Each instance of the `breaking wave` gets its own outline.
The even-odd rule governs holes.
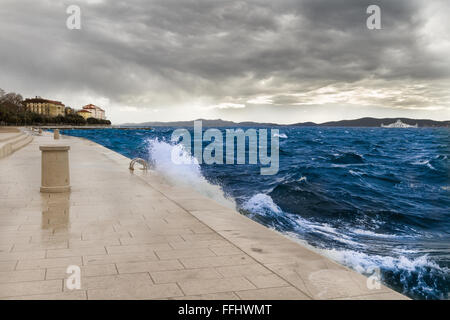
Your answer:
[[[166,142],[155,138],[146,140],[148,151],[148,159],[155,171],[166,178],[170,182],[175,185],[186,185],[193,188],[198,192],[210,198],[227,207],[235,209],[236,205],[232,198],[227,197],[219,185],[209,183],[202,174],[200,165],[196,158],[192,156],[189,152],[185,150],[181,144],[177,144]],[[177,157],[176,162],[172,161],[172,157]]]

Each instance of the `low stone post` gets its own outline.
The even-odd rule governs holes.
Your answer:
[[[44,193],[57,193],[70,191],[70,183],[69,162],[68,151],[71,146],[57,145],[45,145],[39,147],[42,152],[41,165],[41,186],[40,191]]]
[[[60,136],[59,129],[55,129],[54,132],[54,139],[56,140],[60,138]]]

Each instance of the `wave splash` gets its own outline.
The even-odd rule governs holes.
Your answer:
[[[371,270],[375,267],[380,268],[383,282],[387,282],[395,289],[416,298],[425,297],[436,299],[447,299],[449,294],[442,291],[437,293],[436,286],[444,286],[449,274],[450,268],[442,267],[430,259],[428,255],[420,255],[416,257],[407,257],[403,255],[393,256],[370,255],[365,253],[352,250],[318,249],[320,253],[363,274],[368,275],[367,271]]]
[[[169,143],[158,138],[146,139],[149,162],[153,164],[153,168],[169,182],[174,185],[186,185],[193,188],[202,195],[214,200],[224,206],[234,209],[236,209],[236,204],[233,199],[227,196],[219,185],[209,183],[202,174],[200,165],[195,157],[183,148],[182,144]],[[172,154],[178,157],[176,164],[172,160]]]

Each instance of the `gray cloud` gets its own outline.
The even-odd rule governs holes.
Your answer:
[[[409,0],[390,1],[332,0],[281,0],[277,1],[181,0],[90,1],[4,0],[0,12],[0,69],[0,87],[29,94],[56,95],[78,104],[89,98],[107,99],[112,108],[133,107],[139,109],[184,109],[179,113],[189,117],[186,105],[197,103],[204,106],[243,104],[248,107],[229,111],[251,121],[256,105],[267,105],[264,110],[284,110],[277,107],[303,108],[307,105],[359,105],[373,108],[444,110],[443,116],[449,116],[450,48],[448,35],[450,7],[445,0],[432,2]],[[82,11],[82,30],[69,30],[65,27],[66,9],[69,4],[79,4]],[[378,4],[382,11],[382,30],[371,31],[366,28],[366,9],[369,4]]]

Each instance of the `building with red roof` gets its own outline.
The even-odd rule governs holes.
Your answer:
[[[85,105],[82,109],[91,113],[91,117],[98,119],[102,119],[102,120],[106,119],[105,115],[105,111],[101,108],[97,106],[92,104],[87,104],[89,105]]]
[[[25,99],[24,103],[26,107],[29,111],[51,117],[55,117],[59,115],[64,116],[65,114],[65,105],[59,101],[50,100],[46,99],[36,96],[35,98]]]

